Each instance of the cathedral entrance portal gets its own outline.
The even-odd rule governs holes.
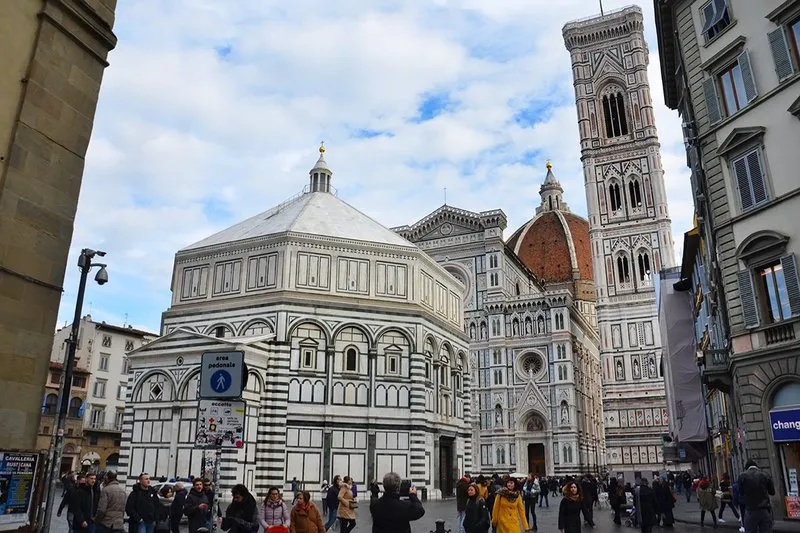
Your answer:
[[[538,443],[530,443],[528,446],[528,461],[529,467],[528,471],[538,477],[546,475],[546,466],[545,449],[544,444]]]

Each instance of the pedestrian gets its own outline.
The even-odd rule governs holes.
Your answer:
[[[296,500],[298,491],[299,491],[299,483],[296,477],[292,477],[294,478],[291,481],[291,489],[293,496],[292,504],[293,502],[293,505]]]
[[[380,488],[377,482],[377,480],[373,480],[371,484],[369,485],[369,489],[371,500],[376,499],[380,497]]]
[[[323,480],[320,491],[321,501],[322,499],[322,512],[325,517],[327,517],[328,513],[327,495],[330,485],[327,480]]]
[[[683,485],[685,492],[687,504],[691,501],[692,486],[693,482],[691,473],[687,471],[683,473]]]
[[[545,503],[547,508],[549,508],[549,494],[553,489],[554,480],[543,477],[539,477],[539,482],[541,490],[539,498],[539,505],[540,509]]]
[[[624,489],[619,483],[616,477],[612,477],[609,481],[608,486],[609,504],[613,511],[613,522],[617,525],[621,525],[621,520],[620,515],[622,503],[625,500]]]
[[[171,485],[163,485],[161,489],[158,492],[158,496],[159,506],[157,507],[155,533],[170,533],[171,529],[170,514],[171,507],[174,497],[174,491]]]
[[[74,478],[70,475],[67,480],[64,481],[64,490],[62,494],[62,500],[57,511],[57,516],[60,517],[64,509],[67,509],[67,516],[68,532],[73,533],[73,525],[74,517],[70,508],[70,502],[76,489],[85,483],[85,476],[79,473]]]
[[[345,476],[341,482],[338,498],[339,505],[338,506],[337,515],[340,525],[340,533],[350,533],[355,528],[358,503],[355,499],[351,490],[352,480],[351,476]]]
[[[174,496],[170,508],[170,533],[180,533],[180,524],[187,495],[187,491],[183,482],[176,482],[173,486]]]
[[[340,476],[336,475],[333,479],[332,483],[328,490],[326,500],[328,511],[328,517],[325,526],[327,530],[331,528],[336,521],[338,508],[339,505],[338,496],[340,488]]]
[[[96,486],[96,477],[93,473],[85,477],[85,482],[76,487],[71,493],[69,507],[73,517],[72,526],[73,531],[77,533],[94,533],[94,518],[99,500],[99,486]]]
[[[141,473],[128,498],[126,504],[126,512],[129,517],[129,529],[130,533],[154,533],[156,520],[156,511],[159,505],[157,493],[151,485],[151,479],[149,474],[145,473]]]
[[[464,533],[464,529],[463,525],[468,498],[467,490],[471,482],[470,475],[466,474],[460,478],[456,484],[456,500],[458,528],[459,533]]]
[[[373,523],[372,533],[411,533],[411,522],[418,520],[424,516],[425,510],[417,495],[416,487],[410,487],[407,500],[400,500],[400,492],[401,478],[397,473],[391,472],[383,477],[384,493],[380,498],[372,499],[370,503],[370,511]]]
[[[257,503],[255,499],[245,486],[241,484],[237,484],[232,487],[231,492],[232,501],[228,506],[221,524],[221,528],[232,533],[255,533],[259,528],[260,524]]]
[[[213,512],[215,500],[215,492],[210,479],[206,478],[202,478],[203,487],[203,491],[207,499],[208,503],[208,507],[206,513],[206,526],[209,531],[213,531]]]
[[[541,492],[541,487],[539,482],[533,474],[529,474],[523,486],[523,497],[525,509],[526,519],[529,519],[529,523],[533,531],[537,531],[538,529],[536,511],[536,507],[539,496]]]
[[[775,495],[775,490],[773,482],[769,474],[759,469],[757,463],[751,459],[745,465],[746,470],[738,478],[739,499],[744,503],[745,511],[743,518],[743,526],[746,533],[771,533],[773,529],[773,520],[770,497]]]
[[[717,518],[715,512],[717,505],[716,497],[710,482],[705,478],[701,478],[697,486],[697,495],[700,508],[700,524],[702,528],[704,525],[705,515],[708,511],[712,517],[714,529],[717,527]]]
[[[582,505],[582,512],[585,524],[591,527],[594,527],[593,514],[594,494],[596,494],[596,488],[592,481],[588,476],[584,476],[581,481]]]
[[[727,523],[723,518],[723,513],[727,505],[730,509],[738,521],[740,517],[737,507],[733,502],[732,483],[729,475],[726,471],[722,476],[719,487],[722,494],[718,519],[719,523]]]
[[[290,515],[290,533],[325,533],[325,528],[321,514],[314,504],[308,491],[300,491],[297,495],[295,504],[291,510]]]
[[[484,499],[480,497],[478,484],[472,483],[467,489],[468,499],[465,512],[464,525],[463,523],[465,533],[488,533],[491,523],[491,519],[489,510]]]
[[[496,533],[516,533],[529,530],[529,526],[525,515],[525,511],[522,498],[520,493],[517,489],[517,483],[513,478],[507,477],[504,483],[504,488],[497,491],[491,514],[492,523]]]
[[[118,483],[116,471],[110,470],[105,473],[104,485],[100,493],[97,510],[95,517],[96,533],[121,533],[124,529],[124,518],[127,498],[125,493],[125,489]]]
[[[188,519],[188,525],[189,533],[195,533],[201,528],[207,528],[207,514],[210,506],[208,500],[203,484],[203,478],[195,478],[193,482],[192,488],[186,496],[183,509],[183,513]]]
[[[560,503],[558,517],[558,529],[563,533],[581,533],[581,527],[582,497],[579,486],[573,481],[565,483],[563,490],[563,497]]]
[[[639,523],[642,533],[651,533],[653,527],[658,523],[656,518],[657,512],[657,503],[653,489],[649,486],[646,478],[641,478],[640,485],[636,497],[636,510]]]
[[[675,522],[673,512],[675,501],[675,497],[671,490],[669,483],[661,481],[657,486],[654,481],[653,489],[656,500],[656,506],[658,515],[657,520],[657,525],[660,524],[667,528],[673,528]]]
[[[488,490],[489,482],[484,476],[480,475],[477,482],[479,493],[479,497],[485,501],[488,507],[488,497],[489,493]],[[490,505],[489,507],[490,511],[491,509]]]
[[[268,488],[268,493],[262,504],[258,514],[259,522],[261,526],[267,532],[270,527],[277,526],[290,527],[290,511],[281,496],[279,488],[276,486]]]

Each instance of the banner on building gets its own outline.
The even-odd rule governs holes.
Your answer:
[[[13,530],[28,524],[34,491],[39,455],[34,452],[20,452],[0,451],[0,530]]]
[[[784,409],[769,411],[773,438],[773,442],[789,442],[800,441],[800,408]]]
[[[785,501],[787,514],[787,518],[792,519],[800,519],[800,497],[796,496],[786,496]]]

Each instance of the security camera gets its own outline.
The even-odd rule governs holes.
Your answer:
[[[96,273],[95,280],[99,285],[103,285],[108,282],[108,274],[106,269],[105,266],[101,266],[100,270]]]

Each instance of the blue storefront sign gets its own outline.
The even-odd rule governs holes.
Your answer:
[[[800,407],[792,409],[786,409],[770,411],[770,417],[773,439],[774,442],[787,442],[800,441]]]

